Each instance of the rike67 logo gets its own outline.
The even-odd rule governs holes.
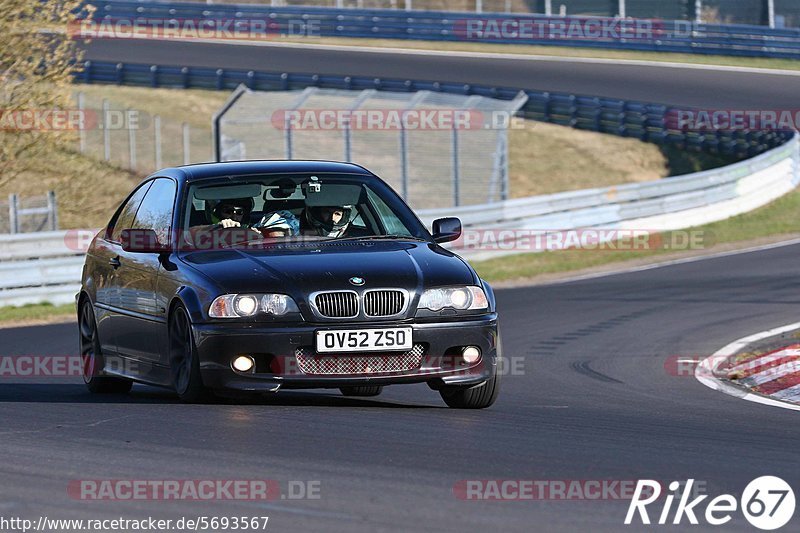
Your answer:
[[[709,495],[700,495],[691,499],[694,479],[690,479],[685,483],[674,481],[669,484],[667,494],[662,499],[662,485],[656,480],[638,480],[624,523],[630,525],[639,521],[647,526],[653,523],[661,525],[670,524],[677,525],[688,522],[693,525],[700,524],[698,517],[705,520],[708,525],[721,526],[731,521],[739,510],[751,525],[762,530],[775,530],[784,526],[791,520],[795,510],[795,495],[790,485],[780,478],[772,476],[764,476],[751,481],[743,491],[740,500],[730,494],[723,494],[705,502]],[[655,512],[652,518],[649,512]],[[663,500],[663,507],[658,511]],[[678,503],[673,507],[676,499]]]

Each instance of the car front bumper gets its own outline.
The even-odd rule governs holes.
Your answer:
[[[405,322],[385,324],[351,322],[335,324],[283,324],[263,325],[224,323],[195,324],[193,328],[204,385],[216,390],[259,391],[276,391],[281,388],[297,389],[308,388],[335,388],[348,386],[379,385],[426,382],[434,389],[450,386],[469,386],[481,384],[495,375],[501,355],[498,351],[498,333],[496,312],[476,317],[464,317],[454,321],[422,322]],[[319,330],[374,328],[383,326],[388,327],[411,326],[415,352],[358,353],[335,355],[317,355],[314,350],[315,332]],[[238,355],[250,355],[256,360],[256,373],[242,373],[234,370],[230,363]],[[466,364],[461,357],[460,351],[463,346],[478,346],[482,356],[476,363]]]

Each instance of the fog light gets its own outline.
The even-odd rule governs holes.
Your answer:
[[[238,356],[232,361],[232,366],[235,370],[239,372],[245,373],[252,372],[255,366],[255,362],[253,358],[249,356]]]
[[[481,352],[479,348],[474,346],[469,346],[464,348],[462,352],[462,356],[465,362],[469,364],[473,364],[479,360],[481,356]]]

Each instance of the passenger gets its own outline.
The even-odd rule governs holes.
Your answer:
[[[286,210],[282,210],[264,215],[261,220],[251,227],[257,230],[265,237],[273,238],[288,237],[293,237],[300,234],[300,220],[292,212]]]
[[[304,211],[302,230],[306,234],[329,237],[341,237],[345,235],[350,223],[353,210],[353,206],[318,206],[316,207],[307,207]]]

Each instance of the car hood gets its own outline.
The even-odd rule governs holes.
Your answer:
[[[458,256],[432,243],[411,241],[372,241],[334,242],[311,245],[307,243],[278,245],[266,249],[256,248],[241,248],[228,250],[191,252],[183,255],[182,260],[212,279],[225,293],[274,292],[289,294],[299,302],[312,292],[328,290],[358,289],[349,280],[354,277],[364,278],[363,289],[396,287],[416,292],[435,286],[476,284],[477,280],[472,270]]]

